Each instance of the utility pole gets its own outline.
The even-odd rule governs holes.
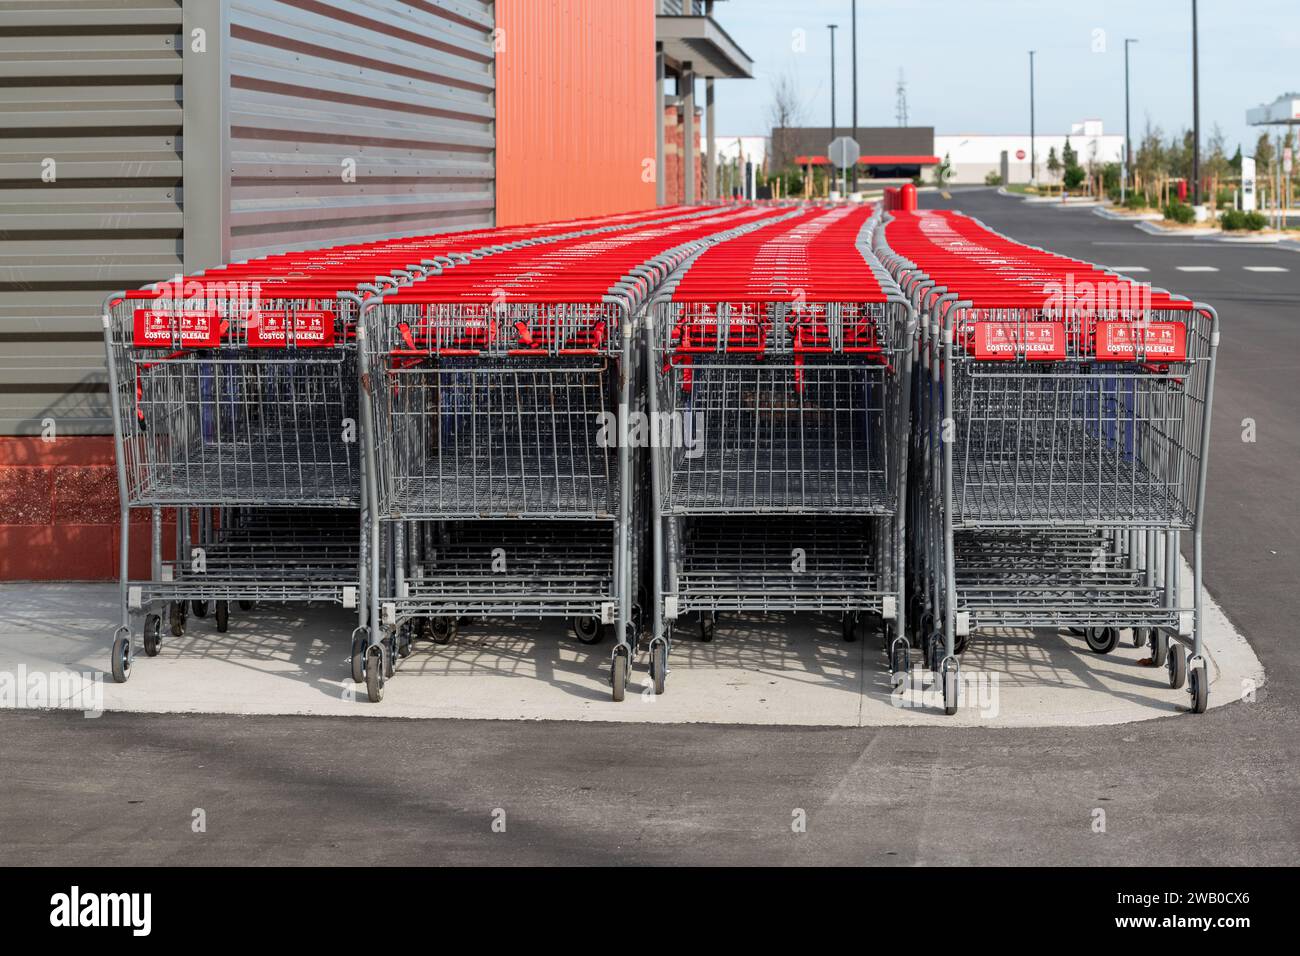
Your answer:
[[[857,0],[852,0],[851,11],[851,35],[852,85],[852,137],[854,141],[858,142],[858,97],[857,93],[858,83],[857,48]],[[855,162],[852,173],[852,189],[856,192],[858,184],[858,172],[857,163]]]
[[[1031,184],[1036,184],[1036,157],[1034,83],[1034,61],[1035,51],[1031,50],[1029,54],[1030,62],[1030,81],[1031,147],[1030,151],[1031,165]]]
[[[1123,175],[1121,182],[1121,205],[1125,202],[1127,195],[1127,186],[1131,175],[1132,165],[1132,153],[1130,127],[1130,90],[1129,45],[1139,41],[1135,39],[1127,38],[1124,41],[1125,95],[1125,157]]]
[[[1193,133],[1192,174],[1193,179],[1192,190],[1193,205],[1200,205],[1200,168],[1199,149],[1200,145],[1199,126],[1199,78],[1198,57],[1197,0],[1192,0],[1192,46],[1193,82]]]
[[[831,139],[836,138],[837,131],[836,124],[836,108],[835,37],[836,24],[829,24],[831,56],[830,60],[831,70]]]

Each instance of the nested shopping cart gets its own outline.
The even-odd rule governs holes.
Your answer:
[[[132,663],[132,616],[143,614],[140,643],[149,657],[160,652],[164,622],[174,636],[183,634],[189,613],[214,614],[218,631],[227,631],[232,602],[247,607],[257,601],[327,601],[357,608],[362,621],[368,604],[360,571],[364,541],[357,408],[356,315],[365,297],[423,280],[461,263],[574,235],[629,228],[641,221],[699,216],[699,210],[677,209],[575,222],[445,235],[266,257],[112,296],[105,305],[104,328],[116,440],[123,531],[120,542],[122,622],[114,635],[111,670],[118,681],[128,679]],[[151,509],[149,576],[133,581],[128,571],[132,507]],[[175,559],[164,561],[164,508],[175,514]]]
[[[398,661],[410,653],[412,637],[425,633],[446,644],[466,617],[568,618],[580,640],[595,644],[611,626],[616,634],[610,676],[613,698],[623,699],[635,646],[634,605],[641,550],[634,531],[634,501],[639,493],[636,449],[623,433],[639,387],[632,343],[637,312],[652,290],[701,242],[773,213],[729,209],[609,235],[560,243],[467,266],[421,286],[381,296],[363,309],[362,405],[371,508],[380,520],[370,528],[371,628],[353,643],[354,678],[365,681],[371,701],[380,699]]]
[[[1208,685],[1203,653],[1201,532],[1217,331],[1214,309],[1128,280],[1091,265],[1023,247],[962,217],[899,216],[877,238],[893,251],[883,255],[927,317],[918,342],[926,381],[918,388],[913,448],[917,485],[912,504],[917,540],[915,594],[927,664],[942,676],[946,711],[957,708],[958,655],[972,630],[999,627],[1069,627],[1083,631],[1092,650],[1105,653],[1116,647],[1122,627],[1144,636],[1176,689],[1186,681],[1196,713],[1207,707]],[[1191,588],[1180,586],[1180,535],[1193,533]]]
[[[801,208],[778,222],[711,249],[691,261],[656,300],[646,347],[651,376],[654,632],[655,689],[662,693],[674,625],[684,617],[698,617],[702,640],[713,640],[717,615],[728,612],[818,612],[839,615],[845,638],[852,640],[864,614],[879,616],[886,631],[904,626],[903,512],[913,311],[862,241],[866,210]]]

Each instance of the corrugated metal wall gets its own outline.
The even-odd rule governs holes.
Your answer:
[[[39,434],[43,419],[54,418],[59,435],[107,431],[107,400],[98,314],[101,300],[109,292],[174,274],[181,267],[181,59],[178,47],[182,16],[179,0],[0,0],[0,434]]]
[[[655,204],[655,2],[651,0],[497,0],[496,9],[500,39],[497,50],[497,214],[500,225],[648,208]]]
[[[456,0],[231,0],[229,60],[231,144],[230,258],[241,259],[276,250],[491,224],[494,206],[493,3]],[[355,161],[355,182],[344,181],[344,162]]]

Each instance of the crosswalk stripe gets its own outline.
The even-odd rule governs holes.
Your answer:
[[[1119,273],[1140,273],[1149,271],[1148,267],[1138,266],[1110,266],[1109,268],[1113,271]]]
[[[1254,272],[1273,273],[1284,273],[1289,271],[1287,267],[1273,266],[1244,266],[1245,270]]]
[[[1175,268],[1179,271],[1186,272],[1215,272],[1219,271],[1218,267],[1210,266],[1179,266]]]

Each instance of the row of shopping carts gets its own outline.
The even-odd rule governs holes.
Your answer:
[[[873,627],[883,636],[895,674],[909,673],[915,648],[943,681],[945,709],[955,709],[959,657],[970,632],[1000,627],[1077,626],[1096,651],[1111,649],[1129,627],[1205,709],[1201,638],[1200,531],[1215,343],[1214,311],[1082,263],[1017,244],[962,216],[838,206],[771,204],[675,207],[611,217],[411,238],[270,256],[110,297],[103,312],[121,491],[121,620],[111,648],[114,678],[129,678],[136,641],[152,657],[196,615],[227,631],[232,605],[326,602],[354,612],[350,675],[375,702],[419,638],[447,644],[467,622],[488,618],[565,620],[583,644],[610,640],[609,681],[614,700],[624,699],[637,652],[646,651],[654,693],[664,693],[675,627],[688,618],[712,641],[719,615],[783,612],[835,615],[846,641]],[[148,574],[129,574],[131,509],[152,512]],[[1192,588],[1180,586],[1182,533],[1193,534]]]
[[[906,673],[914,646],[942,681],[946,711],[957,708],[958,658],[973,632],[1006,627],[1070,627],[1098,654],[1115,649],[1124,628],[1152,650],[1148,662],[1166,667],[1171,688],[1187,687],[1195,713],[1207,707],[1208,684],[1203,647],[1202,534],[1209,428],[1218,333],[1215,310],[1081,261],[1019,244],[958,213],[897,211],[872,222],[872,245],[922,318],[915,345],[919,369],[913,393],[908,604],[915,627],[891,647],[892,669]],[[1191,533],[1191,586],[1180,581],[1182,535]]]

